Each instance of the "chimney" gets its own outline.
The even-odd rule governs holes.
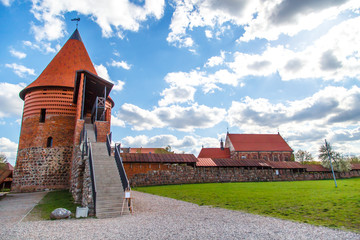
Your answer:
[[[222,139],[221,137],[220,146],[221,150],[224,150],[224,144]]]

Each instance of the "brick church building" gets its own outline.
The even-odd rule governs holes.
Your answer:
[[[80,134],[83,130],[85,121],[90,121],[96,125],[99,139],[105,141],[106,134],[110,132],[110,126],[111,110],[114,104],[109,94],[113,86],[110,82],[98,76],[77,29],[76,29],[69,39],[36,80],[20,92],[20,98],[24,101],[24,105],[18,151],[12,189],[14,191],[32,191],[48,189],[69,189],[70,185],[71,170],[74,147],[80,144]]]
[[[215,158],[222,159],[245,160],[256,160],[279,161],[289,161],[292,159],[293,151],[280,134],[233,134],[227,133],[225,143],[225,147],[222,139],[220,144],[220,148],[202,148],[199,154],[198,158]]]

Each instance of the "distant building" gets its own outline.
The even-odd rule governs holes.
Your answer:
[[[225,159],[230,158],[234,160],[240,160],[259,159],[273,161],[290,161],[293,151],[291,148],[281,136],[280,134],[229,134],[228,132],[225,142],[225,147],[221,139],[220,148],[202,148],[199,154],[198,158],[218,158]]]
[[[10,189],[13,179],[13,173],[14,169],[12,165],[10,163],[6,163],[4,167],[1,169],[0,170],[0,191],[5,188]]]

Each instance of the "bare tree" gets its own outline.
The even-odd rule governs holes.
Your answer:
[[[333,160],[333,167],[335,171],[342,172],[347,172],[351,170],[351,163],[340,153],[333,150],[332,146],[328,142],[328,150],[325,145],[322,145],[319,150],[319,158],[322,162],[322,166],[329,168],[331,167],[329,157],[330,155],[332,162]]]
[[[0,169],[2,169],[6,166],[7,160],[7,158],[5,154],[4,153],[0,153]]]
[[[304,162],[309,161],[313,161],[313,157],[311,153],[307,151],[301,150],[302,149],[298,150],[295,154],[295,160],[303,164]]]

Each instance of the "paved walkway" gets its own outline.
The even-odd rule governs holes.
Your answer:
[[[44,197],[47,192],[35,192],[33,193],[10,193],[2,199],[0,201],[0,223],[5,223],[12,224],[20,222],[27,213]]]
[[[242,212],[204,206],[138,192],[132,192],[135,201],[135,214],[109,219],[77,219],[50,221],[24,221],[7,228],[5,232],[0,230],[0,239],[75,239],[79,240],[100,239],[205,239],[295,239],[315,239],[319,240],[360,239],[360,234],[306,224],[294,222],[268,217],[259,216]]]

